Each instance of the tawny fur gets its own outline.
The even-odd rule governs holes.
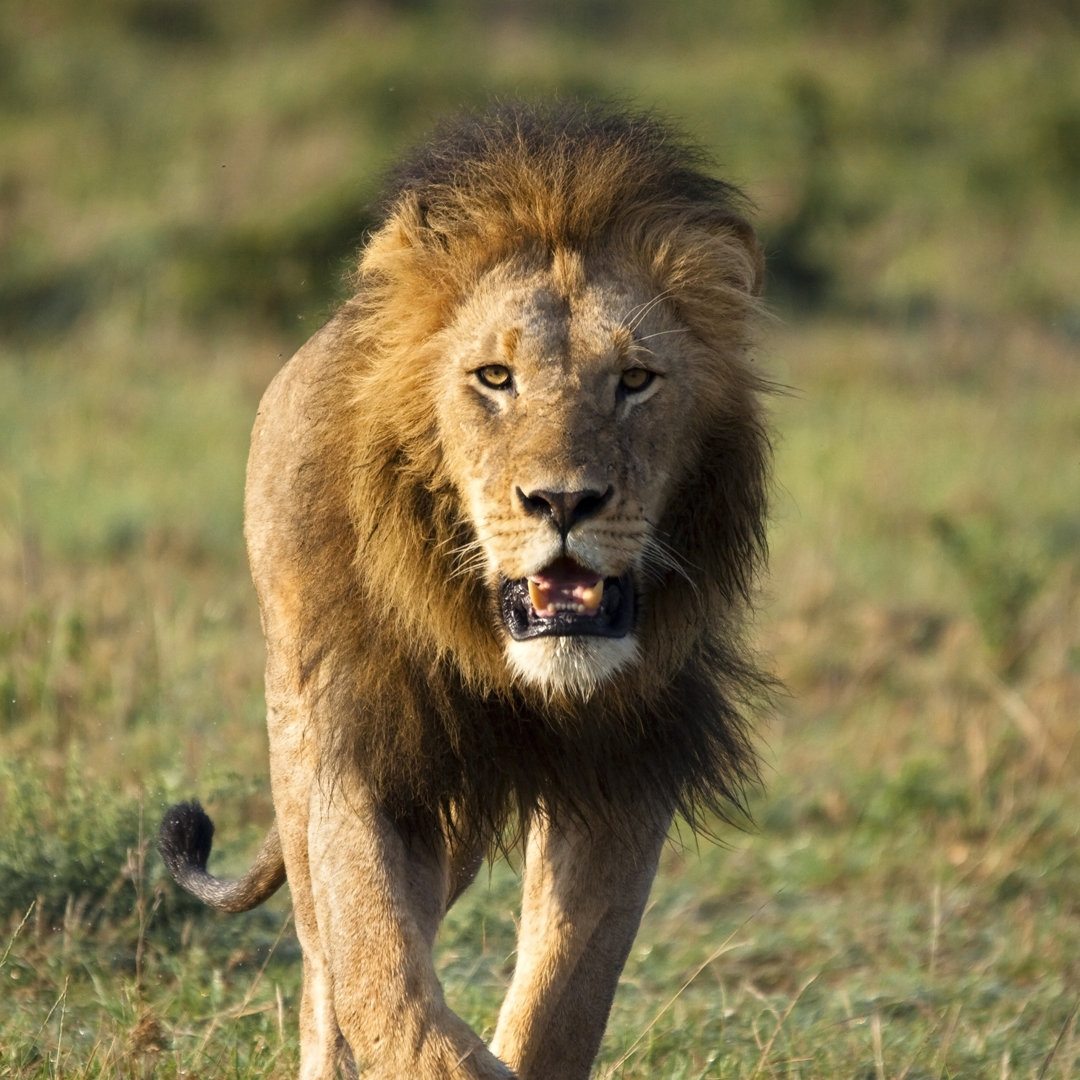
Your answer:
[[[743,620],[763,558],[769,449],[759,398],[765,386],[748,357],[762,274],[761,253],[734,190],[703,173],[703,160],[656,120],[598,108],[506,106],[447,126],[395,173],[355,276],[355,296],[277,377],[260,407],[249,465],[246,536],[268,644],[267,697],[276,821],[305,957],[302,1077],[331,1077],[346,1043],[365,1076],[574,1078],[587,1076],[672,814],[681,811],[695,826],[739,808],[744,784],[756,775],[746,712],[767,684],[744,650]],[[483,849],[504,842],[511,824],[528,836],[518,968],[490,1051],[446,1008],[430,962],[431,939],[446,907],[475,874]],[[500,575],[516,580],[565,555],[606,577],[632,575],[639,597],[633,635],[615,642],[580,637],[510,643],[495,602]],[[523,492],[550,489],[607,491],[602,509],[561,537],[529,511]],[[207,849],[185,861],[173,828],[171,865],[188,887],[205,886]],[[513,394],[478,385],[477,368],[495,364],[513,373]],[[644,393],[623,393],[621,374],[639,366],[656,376]],[[263,865],[242,895],[280,883]],[[202,890],[211,903],[237,902],[217,885]]]

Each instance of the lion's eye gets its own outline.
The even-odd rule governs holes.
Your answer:
[[[620,387],[628,393],[638,393],[646,389],[654,381],[655,373],[645,368],[639,367],[625,369],[620,380]]]
[[[479,381],[485,386],[492,389],[509,389],[512,385],[512,373],[505,365],[487,365],[478,369],[475,373]]]

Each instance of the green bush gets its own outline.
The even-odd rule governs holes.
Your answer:
[[[0,925],[21,919],[33,907],[35,924],[57,929],[72,922],[88,930],[105,921],[121,921],[132,917],[140,903],[154,902],[158,929],[206,910],[166,880],[154,847],[157,823],[156,814],[147,814],[137,799],[119,794],[107,784],[93,783],[81,774],[77,757],[72,756],[60,784],[48,780],[42,771],[8,760],[0,765]]]

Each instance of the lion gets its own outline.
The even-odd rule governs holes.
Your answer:
[[[769,385],[752,363],[764,260],[738,190],[710,176],[705,157],[656,117],[598,106],[504,104],[446,123],[395,171],[354,275],[354,295],[274,378],[257,413],[247,474],[245,533],[267,646],[266,693],[274,824],[251,871],[234,882],[207,873],[212,825],[196,802],[172,808],[161,826],[161,852],[178,882],[216,908],[246,910],[289,880],[303,962],[300,1077],[322,1080],[344,1069],[387,1080],[572,1080],[588,1076],[674,815],[698,829],[742,816],[747,788],[758,779],[750,724],[770,685],[746,644],[746,623],[765,559],[770,447],[763,402]],[[516,967],[489,1046],[447,1006],[432,960],[433,937],[448,908],[475,876],[485,856],[522,845],[523,887]]]

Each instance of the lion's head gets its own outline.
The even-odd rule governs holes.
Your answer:
[[[454,657],[467,679],[498,687],[514,680],[545,695],[586,697],[619,675],[628,686],[663,685],[705,637],[730,630],[762,550],[768,449],[757,401],[763,385],[746,357],[762,274],[762,255],[733,189],[702,174],[697,157],[654,120],[567,108],[553,125],[547,112],[512,107],[442,132],[399,171],[361,262],[347,326],[361,364],[354,378],[352,501],[363,581],[408,639]]]

